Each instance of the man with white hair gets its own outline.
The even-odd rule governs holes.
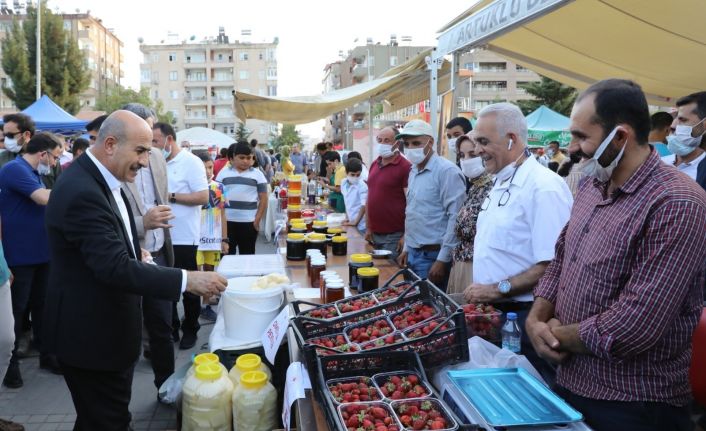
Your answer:
[[[481,208],[477,223],[477,231],[474,244],[473,283],[465,289],[465,298],[471,303],[504,302],[500,307],[505,312],[512,311],[517,313],[519,325],[522,329],[533,300],[533,289],[554,256],[555,243],[562,229],[569,219],[573,198],[565,182],[556,174],[540,165],[526,147],[528,131],[526,121],[519,108],[511,103],[498,103],[487,106],[480,113],[474,130],[478,153],[482,158],[487,172],[496,176],[493,187]],[[536,355],[529,340],[523,332],[521,350],[540,371],[551,378],[551,368],[544,368],[549,365]]]

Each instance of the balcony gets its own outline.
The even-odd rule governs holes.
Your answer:
[[[207,98],[204,94],[204,96],[185,96],[183,99],[185,104],[192,105],[206,105],[207,103]]]
[[[508,92],[507,87],[493,86],[481,86],[477,87],[473,86],[473,92],[482,93],[504,93]]]
[[[233,102],[233,98],[232,94],[227,96],[212,96],[211,99],[211,103],[215,105],[231,105]]]
[[[86,29],[87,30],[79,30],[78,33],[78,38],[81,39],[86,38],[90,38],[90,31]]]
[[[232,60],[212,60],[210,64],[212,68],[232,68],[236,65],[235,64]]]
[[[212,80],[212,82],[216,83],[219,82],[233,82],[235,78],[234,75],[230,75],[228,76],[214,76]]]
[[[204,78],[200,79],[191,78],[184,81],[184,85],[187,87],[204,87],[207,83],[205,76]]]

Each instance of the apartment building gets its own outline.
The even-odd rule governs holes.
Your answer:
[[[101,19],[87,13],[61,14],[64,27],[78,43],[79,49],[84,52],[91,79],[88,87],[80,96],[82,110],[93,110],[99,97],[106,94],[109,89],[119,85],[124,75],[124,43],[114,34],[113,30],[104,26]],[[13,14],[5,5],[0,11],[0,38],[4,38],[11,29],[13,19],[23,20],[27,18],[23,10],[18,10],[16,6]],[[17,112],[16,106],[4,93],[0,92],[0,112]],[[0,85],[11,84],[8,77],[0,67]]]
[[[143,54],[141,66],[141,88],[148,88],[152,99],[162,101],[166,110],[171,111],[176,119],[176,128],[209,127],[234,137],[238,121],[233,110],[233,90],[266,96],[277,96],[277,37],[270,43],[255,43],[240,41],[231,42],[221,26],[218,36],[197,42],[178,41],[178,35],[171,35],[166,43],[154,45],[141,44],[140,49]],[[256,139],[261,143],[266,143],[277,130],[277,124],[258,120],[247,120],[245,125],[252,133],[249,139]]]

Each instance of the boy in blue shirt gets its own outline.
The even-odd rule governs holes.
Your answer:
[[[346,177],[341,183],[341,192],[344,198],[347,220],[344,224],[348,226],[355,226],[363,236],[366,230],[366,219],[365,215],[368,189],[367,184],[361,180],[362,167],[362,163],[359,159],[349,158],[345,165]]]

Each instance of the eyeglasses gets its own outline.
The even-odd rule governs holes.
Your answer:
[[[17,135],[23,133],[18,131],[19,132],[5,132],[4,134],[6,138],[8,138],[12,139]]]
[[[511,195],[510,191],[515,175],[517,171],[521,165],[516,163],[516,167],[515,167],[506,190],[504,190],[499,199],[498,203],[498,207],[504,207],[509,201]],[[490,196],[488,195],[483,202],[481,206],[481,211],[484,211],[488,209],[490,205]],[[529,157],[529,151],[526,147],[523,156],[525,157]],[[496,177],[493,188],[496,184],[498,180]]]
[[[60,159],[60,156],[56,156],[50,152],[46,151],[45,150],[45,154],[46,154],[52,157],[54,161],[56,161]]]

